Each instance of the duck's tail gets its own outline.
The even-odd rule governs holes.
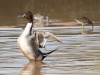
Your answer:
[[[43,55],[42,60],[50,54],[59,49],[61,47],[57,47],[56,49],[51,51],[47,53],[43,53]]]

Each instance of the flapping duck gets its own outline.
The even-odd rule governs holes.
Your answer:
[[[28,22],[24,30],[20,36],[19,35],[18,42],[18,46],[22,53],[31,61],[41,61],[46,57],[53,52],[57,50],[57,49],[51,51],[47,53],[45,53],[41,52],[38,48],[38,44],[37,46],[35,39],[36,41],[36,37],[33,37],[32,34],[33,20],[33,14],[29,11],[26,12],[22,15],[17,16],[20,17],[22,17],[27,19],[28,21]]]

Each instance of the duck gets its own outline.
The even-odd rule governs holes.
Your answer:
[[[46,15],[42,13],[38,13],[34,15],[33,15],[35,20],[41,22],[45,20],[47,22],[49,22],[49,17]]]
[[[39,47],[40,48],[45,48],[45,43],[46,45],[47,40],[54,41],[56,41],[62,43],[62,41],[57,37],[53,34],[49,32],[42,30],[34,30],[32,34],[33,37],[35,37],[35,40],[37,44]]]
[[[41,52],[39,48],[38,47],[38,46],[35,41],[36,38],[32,36],[32,32],[33,22],[33,13],[32,15],[31,11],[26,11],[23,15],[19,15],[18,17],[25,18],[29,21],[28,22],[25,28],[22,33],[18,38],[18,42],[17,40],[18,46],[20,50],[24,55],[25,57],[29,59],[29,61],[35,61],[33,62],[40,61],[41,61],[45,58],[50,54],[57,50],[58,48],[55,49],[49,52],[45,53]]]
[[[92,26],[92,28],[94,28],[93,25],[93,22],[86,17],[82,16],[84,17],[80,18],[80,20],[76,19],[74,20],[76,21],[80,24],[82,24],[82,29],[83,28],[85,28],[83,26],[89,24],[91,24]]]

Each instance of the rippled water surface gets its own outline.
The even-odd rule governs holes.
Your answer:
[[[82,75],[80,74],[89,75],[99,75],[100,73],[100,26],[95,26],[94,29],[91,29],[91,26],[85,26],[85,28],[83,29],[79,27],[81,26],[69,26],[65,27],[52,27],[38,28],[44,30],[51,32],[59,37],[63,42],[62,44],[60,43],[49,41],[47,42],[46,47],[47,50],[41,49],[43,52],[47,52],[54,49],[59,46],[60,48],[55,52],[50,55],[41,63],[39,62],[35,63],[33,62],[29,63],[27,59],[20,51],[17,45],[17,41],[18,37],[22,32],[22,29],[20,28],[0,28],[0,74],[3,75]]]

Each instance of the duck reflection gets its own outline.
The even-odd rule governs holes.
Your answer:
[[[41,75],[40,71],[42,67],[42,64],[44,63],[40,62],[29,62],[29,63],[25,65],[24,69],[21,71],[20,75]]]
[[[81,33],[84,34],[92,34],[93,32],[93,27],[92,29],[88,29],[88,30],[84,28],[81,28]]]

